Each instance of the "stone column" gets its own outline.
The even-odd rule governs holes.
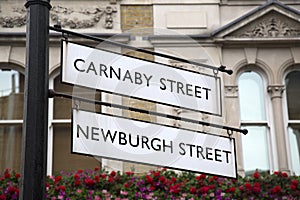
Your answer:
[[[290,173],[290,171],[288,165],[287,145],[286,140],[285,132],[283,115],[282,100],[282,94],[284,90],[285,89],[283,85],[269,85],[267,89],[271,96],[272,107],[274,115],[273,114],[274,120],[275,136],[276,140],[278,159],[278,163],[279,171],[284,171]]]
[[[225,112],[226,125],[234,126],[235,127],[239,127],[240,125],[240,117],[239,112],[240,114],[239,107],[238,90],[238,86],[234,85],[228,85],[226,86],[225,87],[225,97],[224,101],[225,101],[223,106],[225,109],[224,114]],[[243,176],[245,175],[242,150],[242,133],[236,133],[233,135],[236,140],[236,148],[237,156],[236,154],[237,164],[237,170],[239,175]]]

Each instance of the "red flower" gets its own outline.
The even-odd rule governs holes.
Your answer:
[[[236,188],[232,187],[230,188],[229,189],[228,187],[227,192],[232,193],[234,193],[236,190]]]
[[[113,177],[109,177],[108,180],[109,184],[110,183],[114,181],[114,178]]]
[[[13,194],[16,190],[17,189],[12,186],[9,186],[8,191],[9,193]]]
[[[80,169],[81,170],[77,170],[77,173],[82,173],[84,171]]]
[[[252,187],[250,183],[245,183],[245,185],[244,185],[247,190],[251,190]]]
[[[80,180],[78,179],[76,180],[75,181],[74,185],[77,186],[81,185],[80,184]]]
[[[195,187],[192,187],[188,190],[190,190],[190,193],[195,194],[197,191]]]
[[[260,175],[258,171],[254,172],[253,176],[255,179],[259,179],[260,177]]]
[[[0,200],[6,200],[6,196],[3,194],[0,195]]]
[[[134,175],[134,172],[128,171],[126,172],[125,172],[127,176],[130,176]]]
[[[146,175],[146,178],[145,176],[147,183],[152,183],[153,182],[153,178],[148,175]]]
[[[177,180],[175,177],[172,177],[171,180],[174,184]]]
[[[198,176],[195,178],[199,181],[201,179],[206,179],[206,175],[204,174],[202,174]]]
[[[99,169],[99,167],[97,165],[94,169],[94,171],[98,171]]]
[[[155,189],[154,185],[153,187],[152,185],[149,189],[152,191],[156,190]]]
[[[255,184],[254,182],[254,185],[252,189],[254,193],[260,193],[261,187],[260,189],[260,185],[257,181]]]
[[[277,185],[278,186],[275,186],[272,190],[273,193],[280,193],[282,189],[281,188],[281,187]]]
[[[289,182],[297,187],[299,182],[297,181],[299,180],[294,180],[296,179],[290,181],[292,182]]]
[[[59,186],[59,190],[61,191],[65,191],[66,189],[66,187],[64,186]]]
[[[116,172],[115,171],[111,171],[110,176],[112,177],[116,176]]]
[[[18,173],[16,173],[15,176],[16,179],[20,178],[20,174]]]
[[[157,171],[153,172],[154,177],[156,177],[160,176],[160,171]]]
[[[210,188],[206,186],[204,186],[200,188],[200,192],[204,194],[208,192]]]
[[[292,190],[296,190],[297,188],[298,187],[292,184],[290,184],[291,191]]]
[[[85,179],[85,183],[86,185],[91,187],[92,186],[96,183],[95,182],[93,179]]]
[[[179,184],[175,184],[175,185],[170,186],[170,192],[176,194],[178,194],[180,191],[180,185]]]
[[[97,174],[95,177],[95,181],[98,182],[100,182],[100,178]]]
[[[126,188],[130,187],[130,184],[128,183],[124,183],[123,187],[124,186]]]
[[[55,184],[59,182],[62,178],[62,176],[56,176],[55,179]]]
[[[9,172],[5,172],[5,179],[9,179],[11,176]]]
[[[288,174],[285,172],[283,172],[282,175],[284,177],[288,177]]]
[[[74,174],[73,178],[74,176],[74,179],[76,179],[80,178],[78,174]]]
[[[101,174],[101,178],[105,179],[107,175],[105,174]]]
[[[159,180],[161,183],[165,183],[166,179],[164,176],[161,176],[159,179]]]

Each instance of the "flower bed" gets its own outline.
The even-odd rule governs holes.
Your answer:
[[[62,173],[55,176],[47,177],[46,184],[46,199],[56,200],[54,199],[77,200],[89,199],[98,200],[102,199],[106,200],[111,199],[117,200],[126,199],[177,199],[181,200],[196,199],[298,199],[300,196],[300,187],[299,185],[300,177],[293,176],[289,176],[285,173],[277,172],[271,175],[264,173],[255,172],[252,176],[248,176],[244,178],[240,177],[237,180],[233,179],[204,175],[205,174],[198,175],[186,172],[176,173],[174,171],[165,169],[153,171],[142,175],[136,175],[132,172],[127,172],[123,174],[113,171],[109,173],[100,170],[97,167],[93,170],[79,170],[73,173]],[[8,169],[0,175],[0,200],[18,199],[19,189],[20,174]]]

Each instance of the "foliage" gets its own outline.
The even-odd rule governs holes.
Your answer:
[[[114,171],[110,172],[101,171],[97,167],[93,170],[79,170],[73,173],[66,173],[62,172],[54,176],[48,176],[46,180],[46,195],[45,199],[54,200],[58,199],[71,200],[80,200],[84,199],[93,200],[101,200],[150,199],[175,199],[182,200],[205,199],[274,199],[296,199],[300,197],[300,184],[299,186],[300,177],[294,176],[290,176],[283,172],[276,172],[272,175],[265,173],[260,173],[257,171],[251,176],[247,176],[244,178],[232,179],[202,174],[198,175],[193,173],[183,172],[177,173],[171,170],[162,169],[153,171],[140,175],[136,175],[132,172],[127,172],[123,174]],[[0,176],[0,200],[18,199],[19,191],[20,174],[7,168]]]

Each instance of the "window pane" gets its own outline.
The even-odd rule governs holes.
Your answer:
[[[22,135],[22,126],[20,125],[13,125],[9,126],[0,126],[0,172],[4,172],[3,171],[8,168],[13,169],[18,171],[20,170],[21,160],[21,155]]]
[[[238,85],[239,89],[240,111],[241,116],[241,120],[252,120],[254,121],[265,120],[265,115],[264,94],[264,87],[262,79],[257,73],[253,72],[244,72],[239,78]]]
[[[96,100],[100,100],[100,93],[95,90],[73,86],[65,84],[62,84],[60,80],[60,76],[59,76],[54,79],[54,89],[55,91],[71,95],[79,96],[85,98],[85,99]],[[71,113],[72,107],[74,107],[72,104],[72,99],[64,98],[54,98],[54,119],[70,119],[71,117]],[[93,112],[100,112],[101,108],[101,106],[93,103],[79,102],[79,107],[80,109],[89,110]]]
[[[1,70],[0,68],[0,120],[22,119],[23,117],[23,107],[24,87],[24,76],[18,72],[13,70]]]
[[[287,97],[288,111],[289,119],[292,120],[300,120],[300,71],[295,71],[288,74],[285,81],[286,83],[286,91]]]
[[[267,146],[267,129],[266,127],[252,126],[245,126],[242,128],[246,128],[249,131],[247,135],[242,135],[242,143],[244,162],[244,168],[246,173],[255,171],[257,169],[265,171],[268,171],[269,169],[268,149]]]
[[[101,166],[100,162],[96,159],[96,158],[83,155],[73,154],[71,154],[71,126],[69,125],[54,125],[53,151],[53,172],[56,173],[63,171],[68,172],[72,172],[79,169],[94,169],[95,166]]]
[[[288,130],[290,142],[291,156],[293,169],[296,175],[300,175],[300,125],[294,125],[290,127],[289,128]]]

